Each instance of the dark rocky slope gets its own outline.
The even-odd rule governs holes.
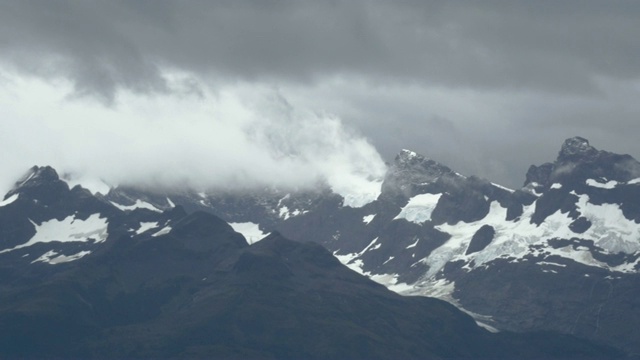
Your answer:
[[[25,275],[28,281],[15,274],[3,287],[0,309],[0,355],[4,358],[156,358],[160,357],[217,358],[267,358],[290,359],[315,358],[516,358],[616,358],[622,354],[612,349],[568,336],[556,334],[492,334],[477,326],[471,318],[446,302],[422,297],[402,297],[344,267],[329,253],[318,245],[293,242],[275,233],[251,247],[222,220],[206,213],[198,212],[175,220],[169,233],[155,237],[132,237],[124,235],[108,242],[89,256],[64,264],[34,263]]]

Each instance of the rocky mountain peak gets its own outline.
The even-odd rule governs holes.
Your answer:
[[[415,159],[419,159],[424,158],[424,157],[411,150],[406,149],[402,149],[398,155],[396,157],[396,162],[402,162],[404,163],[409,162]]]
[[[525,186],[533,185],[544,187],[550,186],[554,183],[565,183],[584,184],[586,180],[600,179],[609,181],[626,182],[640,177],[640,163],[629,155],[623,155],[597,149],[590,145],[587,139],[577,136],[565,140],[555,162],[543,164],[539,166],[532,165],[527,172]]]
[[[410,150],[403,149],[396,157],[394,162],[391,167],[391,172],[398,172],[424,176],[434,179],[441,176],[446,173],[452,173],[453,171],[448,167],[442,164]]]
[[[422,185],[434,182],[443,176],[448,175],[455,175],[455,172],[448,167],[440,163],[425,157],[410,150],[403,149],[395,158],[386,175],[384,181],[382,188],[382,192],[386,194],[403,194],[404,197],[412,197],[413,189],[416,185]]]
[[[27,183],[54,181],[59,180],[59,176],[55,169],[50,166],[33,166],[29,171],[23,178],[19,183],[19,184],[23,185]]]
[[[577,136],[565,140],[562,146],[558,156],[558,160],[561,161],[572,160],[578,158],[583,158],[585,157],[590,158],[598,154],[598,150],[590,145],[588,140],[581,137]]]
[[[6,195],[9,195],[20,192],[27,189],[33,189],[42,187],[47,188],[54,186],[58,187],[60,186],[68,188],[64,182],[60,180],[59,176],[55,169],[50,166],[33,166],[20,180],[16,182],[13,189]]]

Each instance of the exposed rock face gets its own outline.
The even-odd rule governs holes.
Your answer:
[[[402,202],[413,196],[420,191],[419,188],[438,181],[452,180],[457,175],[449,168],[433,160],[427,158],[412,151],[404,149],[398,154],[389,169],[385,177],[382,188],[382,197],[392,201]]]
[[[589,144],[588,140],[580,137],[575,137],[566,140],[562,146],[557,158],[554,163],[546,163],[542,165],[530,167],[526,177],[525,186],[535,183],[546,188],[555,183],[573,182],[573,186],[579,182],[583,182],[589,179],[596,179],[604,178],[619,182],[626,182],[640,177],[640,164],[635,159],[628,155],[620,155],[596,149]]]
[[[465,256],[482,250],[491,243],[495,235],[495,230],[492,226],[488,225],[483,225],[473,236],[465,254]]]
[[[531,184],[535,187],[541,186],[544,187],[548,187],[551,175],[554,169],[554,164],[550,163],[546,163],[539,166],[531,165],[526,175],[526,180],[524,185],[526,186]]]
[[[588,140],[581,137],[573,137],[573,138],[566,139],[562,146],[558,156],[558,161],[564,162],[568,161],[577,160],[594,159],[600,152],[590,145]]]

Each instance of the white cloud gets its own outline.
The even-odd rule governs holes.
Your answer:
[[[115,184],[130,183],[156,186],[245,187],[270,185],[287,186],[310,186],[323,179],[335,187],[344,188],[345,179],[382,177],[385,167],[379,155],[367,140],[346,128],[338,117],[293,107],[273,88],[237,85],[222,87],[217,93],[204,92],[200,95],[163,95],[149,96],[123,92],[119,96],[114,107],[106,107],[89,98],[68,98],[72,90],[71,84],[60,81],[48,83],[38,80],[4,74],[7,80],[0,87],[0,105],[3,109],[3,119],[0,125],[0,136],[2,147],[0,190],[7,190],[17,178],[32,165],[51,165],[60,171],[89,174]]]

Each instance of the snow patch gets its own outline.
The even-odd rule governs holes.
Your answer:
[[[609,181],[606,183],[601,183],[593,179],[588,179],[587,181],[586,179],[586,184],[593,187],[607,189],[611,189],[615,188],[618,184],[618,182],[613,180]]]
[[[36,262],[43,262],[54,265],[57,264],[69,262],[79,259],[91,253],[91,251],[82,251],[75,254],[69,256],[63,255],[58,255],[58,253],[52,250],[51,250],[41,256],[37,259],[31,262],[32,264]]]
[[[92,178],[84,176],[82,177],[72,177],[65,176],[62,180],[66,182],[71,189],[79,184],[82,188],[89,190],[93,195],[101,194],[102,195],[107,195],[110,191],[112,187],[103,181],[99,179]]]
[[[473,317],[478,325],[492,332],[498,332],[497,329],[487,324],[492,321],[491,317],[471,312],[464,309],[452,295],[455,289],[455,283],[444,279],[438,279],[428,278],[421,282],[413,284],[398,282],[399,274],[375,274],[363,271],[363,262],[359,257],[376,243],[377,237],[364,249],[359,253],[352,253],[343,255],[339,255],[337,250],[333,254],[342,264],[362,275],[366,276],[393,291],[401,295],[413,295],[435,297],[447,301],[466,313]],[[395,257],[391,256],[384,264],[392,260]]]
[[[572,246],[570,245],[565,247],[559,248],[548,247],[543,250],[543,254],[546,254],[550,256],[559,256],[564,258],[568,258],[578,263],[589,266],[602,268],[609,269],[606,263],[601,262],[595,259],[592,255],[590,251],[586,250],[574,250]],[[545,261],[540,263],[546,263]]]
[[[131,211],[137,209],[147,209],[156,212],[161,212],[163,211],[159,209],[153,205],[149,203],[139,199],[137,199],[135,204],[127,206],[125,205],[118,204],[112,201],[111,202],[114,206],[123,211]]]
[[[536,263],[539,265],[549,265],[561,267],[565,267],[568,265],[564,264],[556,263],[553,262],[541,261]]]
[[[507,191],[514,194],[515,190],[508,188],[504,186],[500,185],[496,183],[491,183],[491,185],[500,189]]]
[[[14,194],[8,198],[0,202],[0,207],[2,207],[10,204],[17,200],[19,197],[19,193],[16,193]]]
[[[296,209],[292,211],[286,206],[283,206],[278,209],[279,213],[279,217],[283,219],[283,220],[287,220],[288,218],[295,217],[302,214],[307,214],[308,210],[301,211],[300,209]]]
[[[287,194],[278,201],[278,205],[277,205],[278,207],[281,206],[281,203],[286,200],[290,198],[290,194],[289,193]]]
[[[139,235],[151,229],[156,228],[160,225],[159,224],[158,222],[141,222],[139,228],[136,230],[135,231],[136,235]]]
[[[348,267],[352,270],[362,275],[366,276],[391,290],[397,293],[402,294],[413,289],[413,286],[406,283],[398,283],[399,274],[373,274],[369,272],[364,272],[362,269],[363,262],[357,257],[368,249],[366,248],[359,254],[354,253],[343,255],[339,255],[335,251],[333,254],[342,264]]]
[[[635,221],[627,219],[624,215],[618,204],[606,204],[596,205],[589,203],[589,195],[580,195],[579,199],[577,203],[578,211],[593,224],[581,237],[591,240],[598,246],[612,253],[617,253],[622,252],[630,254],[640,251],[640,226]]]
[[[368,224],[375,218],[376,214],[371,214],[373,215],[368,215],[363,217],[363,222],[366,224]]]
[[[636,178],[636,179],[631,180],[626,183],[629,185],[640,184],[640,178]]]
[[[237,232],[243,235],[249,244],[252,244],[258,242],[269,234],[263,232],[259,229],[259,225],[251,222],[244,222],[242,223],[229,223],[230,226]]]
[[[413,291],[408,292],[407,295],[418,295],[430,297],[433,297],[453,303],[458,303],[452,296],[455,289],[455,282],[445,279],[429,279],[422,282],[413,289]]]
[[[378,238],[379,237],[377,237],[373,239],[361,252],[357,254],[359,256],[363,254],[367,251],[377,242]],[[376,249],[380,247],[380,245],[379,243],[377,247],[372,249],[372,250]]]
[[[279,217],[284,219],[285,220],[286,220],[291,216],[289,212],[289,210],[287,206],[282,206],[279,210]]]
[[[401,152],[403,155],[409,159],[411,159],[417,157],[417,153],[413,151],[406,149],[402,149]]]
[[[402,209],[401,212],[393,219],[404,219],[410,222],[420,224],[431,220],[432,213],[436,207],[442,194],[431,194],[427,193],[414,196],[409,201]]]
[[[550,188],[551,189],[560,189],[562,188],[562,184],[558,183],[555,183],[551,185]]]
[[[529,221],[535,210],[535,203],[524,208],[522,216],[516,221],[506,221],[507,209],[502,207],[499,202],[495,201],[490,204],[490,211],[484,219],[470,223],[460,222],[454,225],[444,224],[435,227],[436,229],[450,234],[451,238],[444,244],[432,252],[424,261],[430,268],[427,274],[429,277],[435,275],[448,261],[462,260],[466,262],[474,260],[474,266],[478,266],[504,255],[508,255],[514,258],[521,258],[528,253],[529,245],[536,243],[542,238],[556,237],[561,238],[570,238],[572,234],[568,229],[568,225],[573,221],[566,214],[556,213],[548,217],[546,221],[539,227]],[[482,250],[469,255],[464,255],[473,235],[484,225],[491,225],[495,230],[494,240]]]
[[[31,178],[33,178],[38,171],[37,170],[32,172],[17,186],[19,187],[23,185],[28,182]]]
[[[415,237],[415,242],[407,246],[406,249],[408,249],[416,247],[418,243],[420,240],[420,238],[419,237]]]
[[[332,254],[342,263],[342,264],[355,271],[361,274],[363,273],[361,268],[362,264],[362,261],[356,258],[361,254],[357,253],[351,253],[343,255],[341,255],[337,254],[338,250]]]
[[[624,273],[633,273],[637,272],[636,268],[640,263],[640,257],[631,263],[622,264],[615,267],[611,268],[611,270]]]
[[[156,237],[168,234],[172,229],[172,227],[170,226],[165,226],[165,227],[161,229],[157,232],[151,235],[152,237]]]
[[[376,200],[379,196],[381,194],[382,180],[371,180],[355,177],[350,181],[340,186],[333,186],[331,191],[343,197],[343,207],[360,208]]]
[[[540,184],[536,182],[531,182],[523,188],[521,189],[524,191],[526,191],[537,197],[541,197],[543,195],[535,190],[540,186]]]
[[[635,264],[625,264],[615,267],[609,267],[605,263],[595,260],[587,247],[574,249],[571,245],[560,249],[555,249],[548,244],[549,239],[570,239],[576,236],[568,227],[574,221],[567,213],[563,213],[559,210],[545,219],[539,226],[531,222],[537,202],[523,208],[523,215],[513,221],[506,221],[507,210],[494,200],[487,216],[479,221],[469,223],[461,222],[453,225],[445,224],[439,225],[434,228],[451,235],[450,239],[421,261],[430,267],[425,277],[431,278],[440,271],[447,262],[462,260],[466,263],[465,267],[471,269],[498,258],[508,258],[518,262],[530,253],[536,256],[557,255],[587,265],[623,272],[635,271]],[[621,252],[631,254],[640,251],[640,225],[631,220],[625,218],[618,204],[606,204],[596,205],[589,203],[588,195],[575,195],[579,197],[576,204],[577,211],[592,223],[591,227],[579,236],[580,238],[593,241],[595,245],[613,254]],[[482,250],[468,255],[465,254],[473,236],[483,224],[491,226],[495,229],[494,240]]]
[[[386,287],[390,290],[400,294],[409,290],[413,289],[413,286],[406,283],[398,283],[399,274],[372,274],[368,272],[363,274],[368,277],[372,280]]]
[[[36,234],[27,242],[10,249],[1,250],[0,253],[4,253],[33,245],[37,243],[62,242],[85,242],[92,241],[96,243],[104,242],[108,236],[107,229],[108,223],[106,218],[101,218],[99,214],[93,214],[85,220],[81,220],[72,215],[60,221],[56,219],[46,221],[39,225],[32,222],[36,230]]]
[[[166,198],[167,202],[171,208],[175,208],[175,205],[169,197]]]

